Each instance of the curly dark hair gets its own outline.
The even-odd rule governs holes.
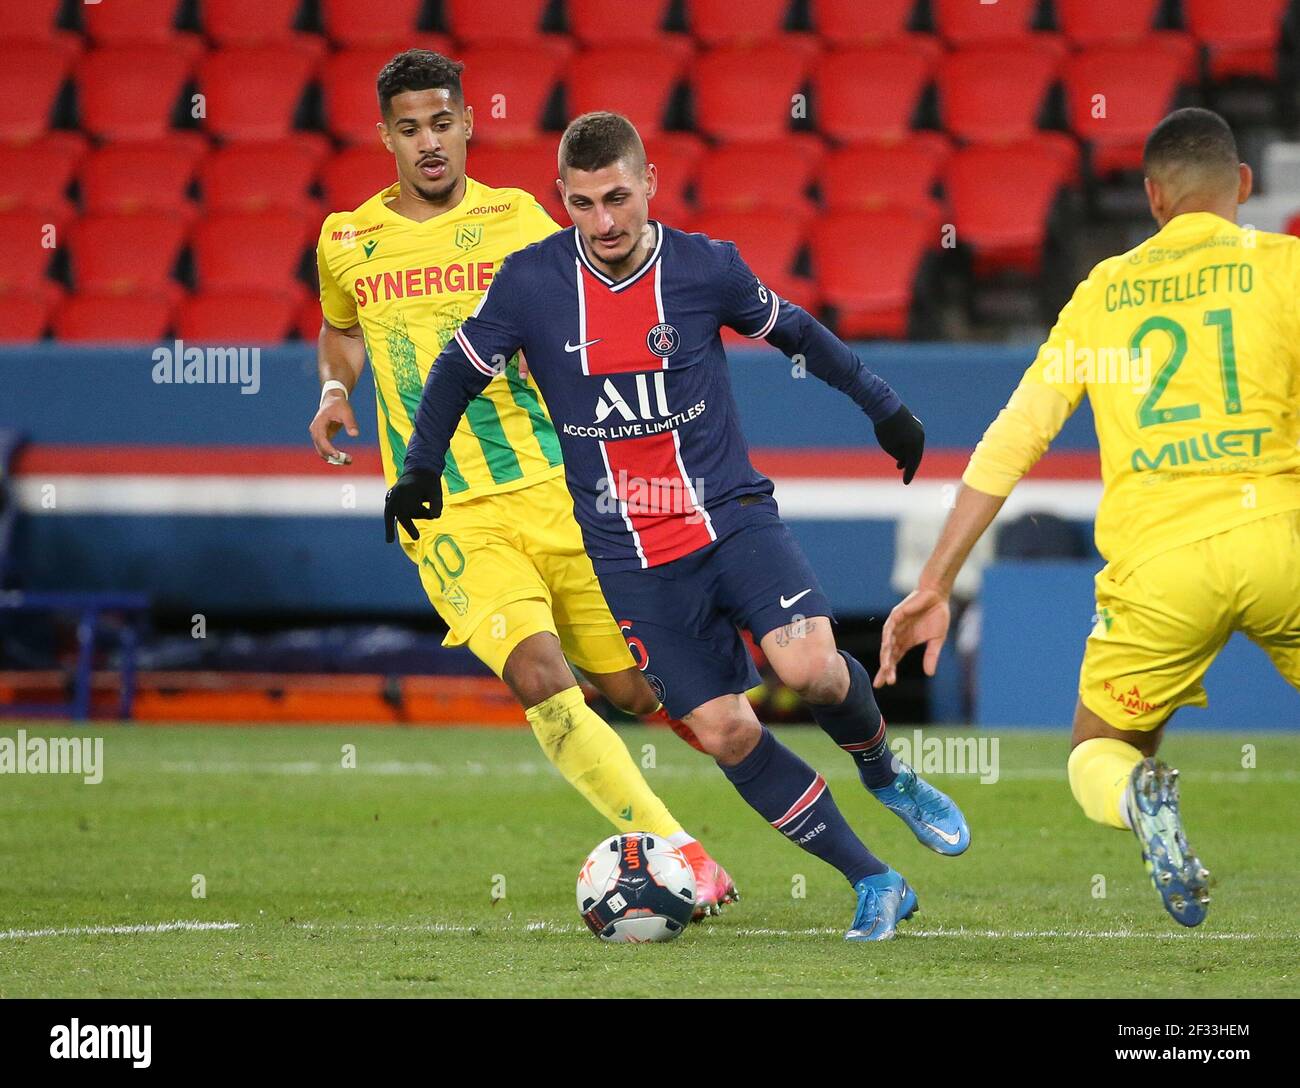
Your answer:
[[[464,101],[460,75],[465,65],[430,50],[410,49],[396,55],[385,64],[377,77],[377,92],[381,112],[387,117],[392,97],[407,91],[445,89],[451,92],[452,98],[460,104]]]
[[[563,135],[559,150],[559,166],[561,171],[567,168],[588,172],[597,170],[625,158],[634,169],[644,168],[646,161],[644,146],[636,129],[626,117],[610,112],[599,111],[581,115],[570,122]]]

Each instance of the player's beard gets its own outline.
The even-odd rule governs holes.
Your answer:
[[[411,186],[414,191],[423,200],[430,203],[442,203],[451,194],[459,180],[459,177],[451,177],[436,185],[421,184],[413,182]]]

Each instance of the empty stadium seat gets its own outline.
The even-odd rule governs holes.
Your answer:
[[[182,90],[193,69],[191,56],[164,44],[109,46],[96,49],[83,56],[77,67],[77,85],[83,128],[101,139],[159,140],[169,133],[172,117]]]
[[[302,287],[296,278],[307,246],[315,241],[315,234],[320,225],[310,214],[279,211],[255,213],[215,213],[206,217],[196,225],[190,240],[198,286],[205,291],[253,291],[277,293],[293,296],[301,293]]]
[[[31,342],[40,339],[47,329],[58,298],[58,290],[52,289],[47,292],[18,292],[12,293],[0,292],[0,342],[7,343]]]
[[[940,98],[940,110],[944,129],[963,140],[982,141],[1014,141],[1026,138],[1035,131],[1040,113],[1059,69],[1059,57],[1055,50],[1036,48],[1027,41],[1014,45],[973,46],[952,52],[941,62],[937,75]]]
[[[13,3],[0,6],[0,41],[7,44],[15,42],[50,42],[57,33],[56,21],[62,0],[26,0],[22,3]]]
[[[906,35],[916,4],[915,0],[874,0],[868,5],[859,0],[811,0],[812,23],[817,33],[826,43],[838,46],[860,46],[875,45]]]
[[[692,213],[687,191],[693,184],[701,161],[706,151],[703,141],[691,134],[665,131],[646,141],[647,159],[656,166],[658,184],[656,194],[651,203],[651,217],[678,228],[687,221]],[[566,226],[569,221],[566,213],[559,221]]]
[[[199,293],[184,299],[178,308],[175,320],[177,334],[182,340],[199,343],[217,343],[231,345],[255,345],[280,342],[295,326],[296,311],[302,304],[300,299],[288,294],[248,291],[216,291]]]
[[[196,211],[188,192],[201,156],[191,143],[165,140],[139,143],[131,142],[108,144],[93,153],[83,167],[79,178],[85,211],[90,214],[107,214],[143,212],[172,213],[188,218]]]
[[[469,176],[489,186],[519,188],[531,193],[551,216],[564,225],[568,225],[555,185],[557,172],[555,139],[539,139],[513,144],[471,146],[467,162],[467,172]],[[390,169],[390,183],[395,177]]]
[[[541,44],[538,40],[544,37],[541,28],[542,19],[549,0],[496,0],[486,4],[479,0],[444,0],[444,19],[455,39],[464,46],[477,47],[507,44]]]
[[[990,5],[976,0],[932,0],[933,21],[937,31],[950,45],[960,47],[976,44],[1022,41],[1031,34],[1031,25],[1039,0],[998,0]]]
[[[1075,46],[1089,46],[1113,44],[1126,44],[1141,40],[1149,35],[1162,0],[1054,0],[1058,24],[1068,41]]]
[[[1186,63],[1174,50],[1153,50],[1144,45],[1100,47],[1082,52],[1066,61],[1063,72],[1070,125],[1075,134],[1091,143],[1093,173],[1101,176],[1120,169],[1140,169],[1142,145],[1153,126],[1171,110]]]
[[[276,210],[303,211],[316,203],[308,191],[315,178],[320,160],[310,149],[295,141],[284,142],[232,143],[213,153],[204,163],[200,176],[205,210],[215,212]]]
[[[783,35],[789,6],[788,0],[747,0],[741,5],[732,0],[687,0],[687,20],[692,36],[703,45],[709,47],[754,45],[764,43]]]
[[[318,338],[323,319],[319,298],[312,297],[304,301],[294,316],[294,328],[300,338],[314,344]]]
[[[668,106],[686,64],[685,56],[671,52],[644,52],[641,48],[633,47],[625,50],[595,49],[579,56],[569,65],[565,77],[569,118],[595,110],[609,110],[628,116],[645,140],[663,128]]]
[[[1253,0],[1248,4],[1219,0],[1184,0],[1183,7],[1185,24],[1194,37],[1208,49],[1210,78],[1217,80],[1238,76],[1250,76],[1271,80],[1276,78],[1281,26],[1289,6],[1288,0]]]
[[[699,214],[690,221],[690,230],[703,232],[713,239],[734,242],[741,256],[758,277],[777,294],[809,309],[815,308],[817,292],[814,283],[794,272],[798,257],[806,241],[806,223],[796,217],[778,212],[716,212]]]
[[[97,46],[163,44],[173,43],[178,35],[175,26],[180,0],[110,0],[106,2],[79,5],[84,28],[88,39]]]
[[[822,218],[812,229],[810,240],[815,275],[824,303],[837,309],[836,327],[843,337],[905,337],[917,276],[927,251],[937,247],[939,239],[933,223],[923,214],[901,210],[883,210],[875,212],[835,213]]]
[[[818,129],[832,138],[843,141],[898,139],[906,135],[933,70],[933,61],[922,52],[891,45],[872,48],[835,50],[821,59],[812,73],[815,113]]]
[[[203,29],[206,36],[219,46],[275,46],[310,49],[318,52],[323,50],[324,43],[318,35],[304,35],[293,28],[301,0],[203,0],[201,7]]]
[[[416,31],[424,0],[390,0],[384,4],[383,18],[376,18],[374,0],[321,0],[321,16],[325,34],[338,47],[387,47],[394,53],[407,47],[409,42],[418,37],[429,39],[430,35]],[[440,49],[428,44],[420,46],[446,54],[452,48],[450,38],[439,38]]]
[[[36,293],[46,290],[51,284],[45,277],[55,250],[44,243],[51,238],[54,245],[60,244],[63,234],[63,223],[51,224],[48,215],[30,211],[14,211],[0,214],[0,237],[6,238],[6,244],[0,247],[0,294],[15,293]],[[51,235],[48,229],[52,224],[55,232]]]
[[[822,164],[820,178],[823,199],[829,211],[863,211],[890,208],[912,209],[935,215],[939,206],[933,192],[944,164],[953,151],[945,138],[935,133],[920,133],[909,139],[895,142],[848,145],[831,153]]]
[[[64,221],[72,214],[73,209],[66,192],[73,175],[75,160],[58,146],[39,142],[28,146],[0,145],[0,212],[23,211],[47,213]]]
[[[606,0],[567,0],[568,27],[573,37],[583,46],[589,48],[605,48],[614,40],[622,46],[648,45],[664,51],[690,52],[694,49],[693,39],[688,35],[664,32],[662,28],[672,0],[640,0],[635,4],[612,5]]]
[[[791,155],[783,142],[769,143],[731,143],[722,145],[705,155],[698,168],[696,176],[696,202],[701,214],[720,212],[774,211],[806,218],[815,210],[806,190],[817,175],[821,155]]]
[[[4,48],[4,62],[0,67],[0,139],[18,142],[30,141],[42,136],[49,130],[52,112],[58,95],[72,66],[72,57],[54,41],[5,43]]]
[[[326,212],[352,210],[397,180],[394,157],[377,145],[362,145],[346,148],[330,158],[321,169],[320,174]],[[471,168],[470,175],[477,176]]]
[[[958,243],[970,247],[975,256],[977,276],[1010,266],[1031,273],[1039,271],[1051,208],[1069,174],[1056,151],[1038,144],[1031,143],[1010,147],[971,146],[956,152],[945,169],[944,183]]]
[[[458,58],[466,65],[461,78],[467,104],[474,107],[474,139],[479,140],[511,140],[526,139],[541,133],[544,111],[556,87],[562,62],[560,56],[519,44],[469,49]]]
[[[176,285],[171,275],[185,240],[187,228],[178,216],[163,214],[139,213],[85,216],[70,229],[72,278],[80,294],[124,294],[155,291],[169,296],[175,293]]]
[[[170,297],[147,294],[79,294],[72,296],[59,306],[54,316],[53,331],[58,340],[88,343],[147,342],[162,340],[170,329],[174,303]]]
[[[719,139],[770,140],[789,133],[792,116],[792,100],[803,84],[809,58],[776,45],[750,48],[725,47],[702,54],[693,63],[690,74],[694,94],[697,125],[702,132]]]
[[[200,64],[198,75],[200,89],[206,98],[206,117],[204,123],[209,132],[227,139],[285,139],[292,131],[296,112],[316,65],[312,55],[282,46],[225,47],[211,53]]]

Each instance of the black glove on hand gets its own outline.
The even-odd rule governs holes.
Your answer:
[[[442,510],[441,474],[431,470],[406,470],[386,494],[384,510],[386,542],[391,543],[396,540],[396,524],[400,523],[412,539],[418,539],[419,531],[415,524],[415,519],[430,520],[438,518]]]
[[[923,456],[925,437],[923,424],[903,405],[892,415],[874,426],[875,434],[882,449],[896,460],[896,467],[903,470],[903,484],[909,484],[915,475]]]

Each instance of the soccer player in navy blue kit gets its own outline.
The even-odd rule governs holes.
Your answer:
[[[739,629],[757,638],[779,678],[799,694],[822,729],[854,759],[865,787],[906,822],[920,841],[941,854],[958,855],[969,845],[969,829],[953,802],[892,757],[867,670],[835,645],[830,605],[776,506],[772,483],[752,467],[739,424],[719,332],[723,325],[772,344],[855,401],[872,420],[878,441],[910,481],[923,455],[924,429],[884,381],[867,371],[851,350],[802,309],[774,295],[750,271],[733,244],[670,229],[648,218],[657,180],[635,128],[619,114],[592,113],[572,121],[560,144],[559,188],[575,227],[514,253],[502,264],[474,314],[462,325],[429,372],[402,476],[388,494],[384,513],[390,542],[398,522],[415,537],[414,519],[440,516],[440,479],[453,431],[467,406],[522,348],[560,437],[574,510],[603,592],[647,678],[671,715],[684,721],[748,804],[796,844],[840,870],[859,897],[849,940],[886,940],[918,906],[915,893],[901,875],[871,853],[841,815],[823,778],[761,725],[744,695],[759,679]]]

